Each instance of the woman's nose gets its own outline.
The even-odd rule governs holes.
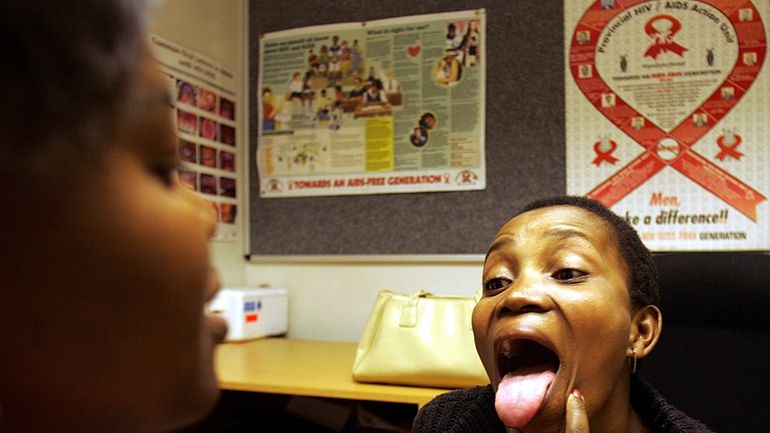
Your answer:
[[[181,190],[184,197],[195,208],[196,216],[198,217],[205,232],[207,239],[209,239],[213,237],[216,231],[218,218],[218,213],[213,204],[204,199],[202,195],[183,184],[177,179],[177,187]]]
[[[539,278],[534,277],[520,276],[504,293],[497,307],[497,313],[504,315],[519,315],[529,313],[543,313],[549,311],[553,305],[544,285]]]

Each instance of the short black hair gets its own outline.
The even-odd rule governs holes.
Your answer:
[[[623,219],[596,200],[581,196],[557,196],[534,201],[526,205],[514,215],[516,216],[532,210],[556,206],[573,206],[590,212],[602,219],[611,229],[614,234],[620,254],[627,265],[630,272],[628,287],[630,297],[635,306],[660,305],[660,290],[657,270],[651,254],[639,237],[635,229]]]
[[[0,4],[0,57],[5,61],[0,73],[0,134],[3,138],[1,154],[20,156],[19,152],[36,152],[56,144],[97,147],[110,138],[121,115],[130,85],[139,70],[139,59],[145,39],[144,29],[148,2],[140,0],[35,0],[3,0]]]

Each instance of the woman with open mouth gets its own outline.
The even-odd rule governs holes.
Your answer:
[[[710,429],[668,404],[652,386],[636,376],[637,361],[652,352],[661,333],[662,316],[658,306],[660,298],[657,272],[650,253],[630,225],[596,201],[581,197],[557,197],[531,203],[500,229],[488,250],[483,269],[483,294],[472,315],[476,347],[491,382],[488,386],[461,390],[439,396],[420,410],[415,420],[412,432],[459,432],[582,433],[710,433]]]

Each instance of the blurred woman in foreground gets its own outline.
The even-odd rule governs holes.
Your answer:
[[[170,430],[200,419],[216,402],[218,391],[212,364],[213,347],[227,332],[223,321],[204,317],[203,306],[218,291],[218,278],[209,261],[208,240],[216,224],[212,207],[176,181],[177,151],[173,126],[170,87],[157,70],[145,40],[146,2],[134,0],[23,1],[4,0],[0,6],[0,94],[0,128],[2,160],[0,167],[0,242],[3,252],[0,269],[0,432],[150,432]]]

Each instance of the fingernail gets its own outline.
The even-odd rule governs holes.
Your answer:
[[[572,392],[572,395],[583,400],[584,400],[584,398],[582,393],[578,388],[574,388]]]

